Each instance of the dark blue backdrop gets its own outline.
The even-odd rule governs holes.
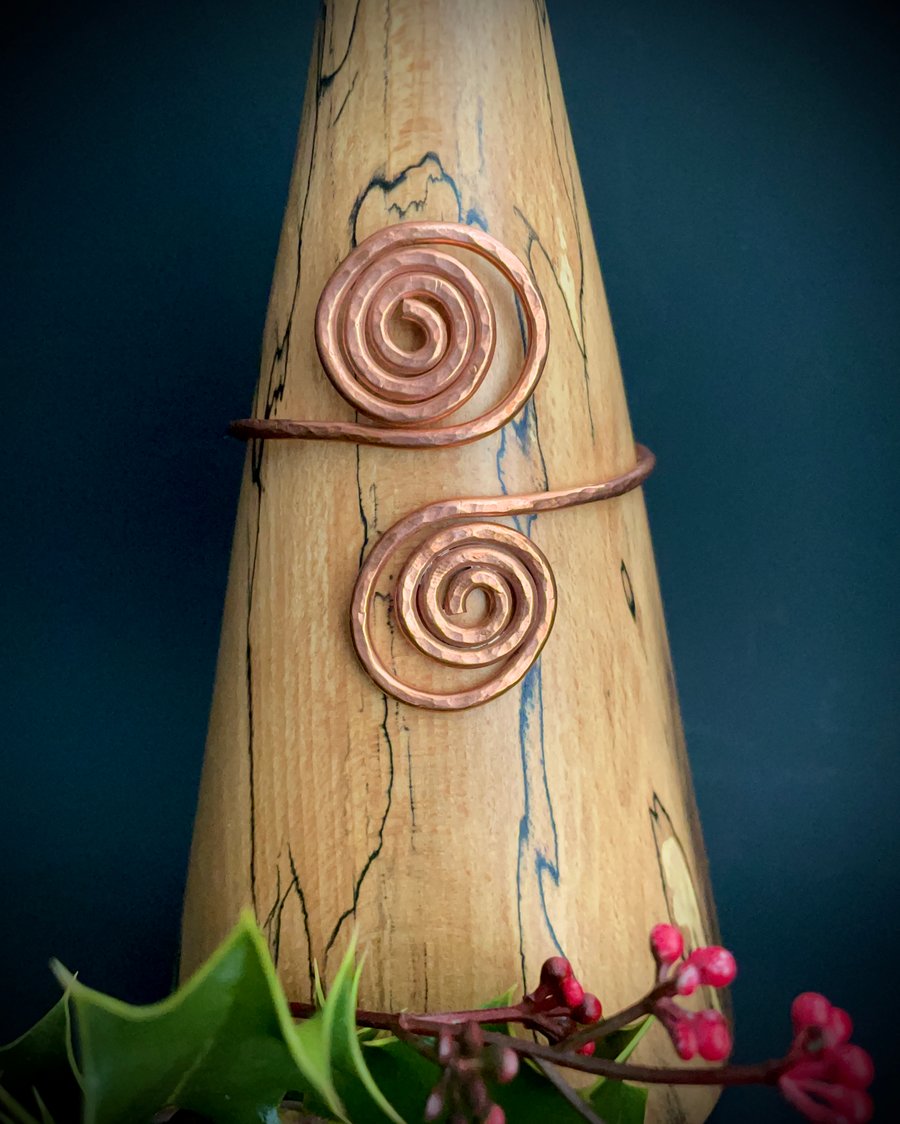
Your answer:
[[[573,130],[614,317],[636,431],[660,456],[648,496],[686,726],[723,929],[743,968],[735,990],[740,1058],[769,1054],[786,1041],[789,997],[815,986],[856,1012],[859,1039],[889,1063],[896,946],[897,659],[896,374],[900,320],[896,23],[886,12],[860,3],[556,2],[550,9]],[[54,953],[91,983],[136,1001],[158,997],[169,987],[243,450],[220,436],[224,419],[242,415],[249,401],[300,108],[316,4],[273,1],[27,10],[10,41],[4,77],[13,98],[4,125],[4,350],[3,624],[2,895],[0,1038],[17,1033],[56,996],[46,959]],[[718,1123],[790,1119],[768,1094],[731,1093],[716,1112]]]

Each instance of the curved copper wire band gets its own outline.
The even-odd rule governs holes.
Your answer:
[[[231,423],[228,433],[241,439],[312,439],[348,441],[380,446],[424,448],[466,444],[494,432],[517,414],[533,393],[546,361],[549,337],[548,317],[541,295],[524,264],[498,240],[477,228],[451,223],[420,222],[395,224],[368,237],[343,261],[323,289],[316,311],[316,342],[322,366],[338,393],[372,421],[356,422],[250,418]],[[495,349],[495,314],[482,282],[461,261],[439,249],[440,245],[469,250],[489,262],[510,283],[518,299],[527,337],[523,367],[514,384],[498,403],[478,417],[455,425],[439,426],[429,424],[453,413],[474,395],[488,372]],[[425,342],[409,352],[390,339],[391,321],[395,316],[414,324]]]
[[[506,526],[476,521],[473,517],[500,517],[549,511],[615,498],[641,485],[655,466],[655,457],[647,447],[636,445],[636,463],[630,470],[606,482],[574,488],[512,496],[453,499],[429,504],[398,521],[377,541],[358,574],[351,605],[351,626],[354,645],[364,669],[382,690],[407,704],[435,710],[459,710],[491,701],[519,681],[538,656],[552,627],[556,608],[556,589],[552,571],[544,555],[525,535]],[[462,667],[494,666],[494,674],[476,686],[445,694],[409,686],[392,673],[376,651],[370,632],[376,585],[395,551],[421,531],[433,531],[411,556],[402,569],[396,585],[393,610],[408,639],[424,653],[447,664]],[[454,626],[453,617],[464,610],[466,597],[475,588],[487,594],[488,608],[485,620],[472,627]]]

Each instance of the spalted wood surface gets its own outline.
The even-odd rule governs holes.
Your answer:
[[[370,1007],[433,1009],[474,1005],[514,983],[533,984],[542,959],[560,949],[611,1011],[649,985],[648,929],[670,918],[701,942],[715,930],[647,523],[640,491],[606,503],[512,520],[546,553],[558,581],[559,612],[543,654],[518,686],[479,709],[441,714],[406,706],[380,692],[354,658],[347,611],[356,574],[371,545],[398,519],[423,504],[448,497],[511,494],[595,483],[629,468],[635,455],[618,360],[557,72],[547,14],[540,0],[342,0],[327,4],[316,34],[298,145],[267,318],[255,416],[353,421],[354,413],[325,378],[316,354],[312,322],[319,293],[339,261],[366,235],[404,219],[452,221],[480,227],[505,243],[529,267],[549,309],[551,349],[543,378],[528,406],[499,432],[468,446],[435,450],[395,450],[319,442],[254,443],[249,447],[239,506],[184,917],[182,972],[193,970],[249,902],[257,912],[289,995],[310,998],[314,963],[329,978],[355,925],[369,951],[360,1000]],[[497,302],[499,342],[495,364],[471,409],[476,414],[514,377],[523,349],[515,305],[499,277],[477,268]],[[460,681],[452,669],[424,666],[393,627],[386,585],[377,624],[383,650],[415,681],[440,690]],[[710,1092],[654,1093],[659,1118],[700,1120],[711,1105]],[[643,1057],[670,1060],[667,1043],[651,1035]]]

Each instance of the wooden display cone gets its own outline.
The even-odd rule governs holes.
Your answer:
[[[488,230],[527,265],[548,307],[551,343],[544,375],[528,405],[502,430],[461,448],[394,449],[318,441],[251,442],[240,498],[184,915],[182,972],[194,970],[250,903],[255,909],[290,997],[310,998],[314,963],[328,980],[355,925],[368,952],[360,1001],[370,1008],[432,1010],[472,1006],[513,985],[534,985],[542,960],[561,949],[610,1011],[644,992],[652,976],[646,936],[653,922],[669,919],[683,926],[693,943],[711,939],[716,931],[641,491],[611,501],[516,520],[554,567],[558,612],[543,654],[518,685],[480,708],[445,713],[412,707],[383,693],[358,665],[347,622],[354,581],[365,555],[391,525],[418,506],[450,497],[524,493],[601,482],[632,466],[635,455],[617,356],[543,3],[537,0],[334,0],[318,27],[265,331],[255,416],[354,421],[355,414],[324,376],[314,340],[315,303],[334,268],[364,236],[402,220],[442,220]],[[498,307],[496,371],[482,388],[488,400],[523,358],[516,308],[497,276],[484,276]],[[709,1090],[654,1092],[657,1118],[702,1120],[713,1100]],[[383,612],[378,624],[383,647],[402,664],[407,655]],[[646,1061],[672,1062],[671,1047],[654,1033],[641,1048]],[[440,690],[456,671],[410,664],[426,685]]]

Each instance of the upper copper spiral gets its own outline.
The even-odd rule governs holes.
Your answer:
[[[359,410],[374,419],[400,426],[438,420],[457,409],[475,393],[487,372],[494,351],[495,329],[493,308],[480,281],[471,270],[446,253],[430,247],[399,246],[363,262],[350,259],[325,288],[317,310],[316,333],[319,352],[325,371],[337,390]],[[417,327],[422,343],[410,351],[393,339],[392,332],[401,320]]]
[[[496,239],[477,228],[448,223],[398,223],[367,238],[341,264],[323,289],[316,312],[316,344],[324,370],[337,391],[369,422],[324,422],[281,419],[247,419],[231,424],[230,433],[240,437],[337,439],[388,446],[431,447],[468,443],[496,430],[517,413],[532,394],[542,372],[548,348],[548,318],[540,295],[525,266]],[[490,370],[495,348],[496,318],[491,298],[475,272],[441,246],[467,250],[488,261],[512,286],[525,327],[525,353],[519,375],[495,404],[476,418],[455,424],[435,425],[472,399]]]

